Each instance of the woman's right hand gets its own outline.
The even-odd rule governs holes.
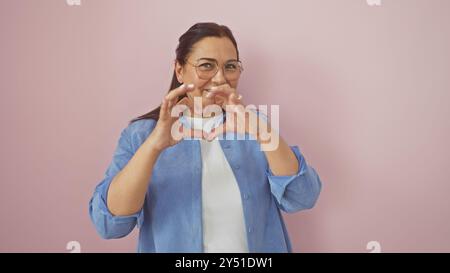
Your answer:
[[[164,98],[162,102],[160,110],[159,119],[154,129],[150,135],[148,139],[152,144],[153,148],[160,152],[166,148],[174,145],[182,140],[178,137],[174,138],[172,134],[172,129],[175,122],[178,122],[178,116],[173,117],[171,114],[173,108],[177,105],[185,104],[189,109],[192,109],[192,105],[191,100],[187,97],[185,97],[178,102],[178,98],[183,95],[194,90],[194,84],[184,84],[170,91]],[[199,132],[193,132],[195,136]]]

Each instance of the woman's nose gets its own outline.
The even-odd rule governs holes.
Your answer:
[[[219,68],[217,72],[212,79],[212,83],[216,85],[221,85],[226,83],[226,80],[224,76],[223,69],[224,68]]]

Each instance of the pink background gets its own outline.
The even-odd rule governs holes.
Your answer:
[[[121,131],[130,119],[146,112],[158,104],[169,85],[177,38],[195,22],[213,21],[228,25],[237,38],[245,68],[239,88],[247,103],[280,105],[282,135],[292,144],[299,145],[307,160],[319,172],[324,185],[321,197],[313,210],[285,216],[295,252],[368,252],[365,245],[370,241],[379,241],[383,252],[450,251],[450,185],[449,181],[450,97],[450,0],[383,0],[380,7],[369,7],[365,0],[245,1],[213,1],[81,0],[81,6],[68,6],[65,0],[1,0],[0,5],[0,118],[1,122],[0,163],[0,251],[66,252],[67,241],[80,241],[82,252],[113,251],[135,251],[137,229],[128,238],[105,241],[98,236],[88,217],[88,202],[95,186],[102,178],[111,157]]]

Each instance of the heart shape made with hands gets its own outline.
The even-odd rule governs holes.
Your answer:
[[[185,129],[192,129],[202,131],[208,134],[215,128],[217,128],[221,123],[222,125],[224,117],[222,113],[219,115],[207,118],[192,117],[183,115],[180,119],[179,119]]]
[[[179,120],[184,138],[197,138],[209,140],[214,140],[219,134],[230,132],[241,134],[249,133],[256,136],[255,130],[257,127],[256,122],[249,122],[249,116],[247,116],[244,104],[242,102],[242,95],[236,93],[236,89],[227,84],[214,86],[205,91],[206,93],[205,98],[189,96],[188,94],[176,104],[182,104],[189,109],[190,113],[194,113],[195,118],[188,114],[184,113],[180,116]],[[222,108],[219,115],[217,109],[213,111],[216,115],[206,118],[200,117],[205,115],[210,116],[210,111],[202,106],[202,99],[211,99],[215,102],[212,105]],[[231,119],[230,122],[224,120],[223,110],[232,115],[236,114],[236,118]],[[176,111],[177,114],[183,112],[187,109],[180,111]],[[251,116],[257,115],[253,113],[247,113]]]

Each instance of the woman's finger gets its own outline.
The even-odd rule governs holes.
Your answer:
[[[240,104],[242,100],[242,95],[238,94],[237,93],[235,89],[230,87],[228,84],[225,84],[220,86],[212,87],[209,92],[206,96],[208,98],[219,98],[218,101],[219,101],[226,104]],[[224,100],[221,98],[225,98]]]
[[[187,114],[191,115],[189,114],[193,112],[193,107],[192,102],[188,97],[184,97],[184,98],[180,100],[180,101],[175,104],[178,105],[183,105],[186,107],[183,109],[183,113],[186,108],[189,109],[190,113]],[[181,108],[180,111],[182,110]]]
[[[224,96],[220,95],[216,95],[215,97],[214,95],[213,101],[214,99],[214,104],[218,105],[223,108],[225,108],[227,100],[229,100]]]
[[[173,101],[180,96],[186,94],[186,93],[194,90],[194,84],[184,84],[174,89],[169,92],[165,97],[168,100]]]
[[[235,89],[230,87],[229,84],[222,84],[224,85],[214,86],[209,89],[209,93],[206,96],[206,97],[211,98],[219,94],[224,96],[227,97],[231,94],[236,92]]]
[[[230,102],[233,104],[240,104],[242,99],[242,95],[239,94],[239,95],[235,93],[232,93],[229,97]]]
[[[161,119],[164,119],[169,117],[168,105],[168,101],[164,98],[162,102],[159,115]]]

